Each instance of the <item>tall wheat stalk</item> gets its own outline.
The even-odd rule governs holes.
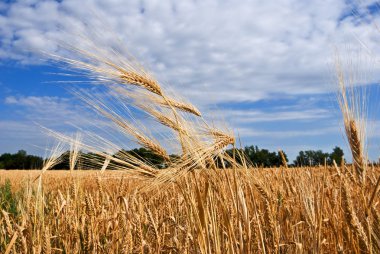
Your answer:
[[[357,176],[361,181],[365,181],[365,177],[367,164],[367,160],[365,152],[366,126],[366,114],[365,99],[359,91],[359,89],[355,87],[355,82],[354,77],[350,76],[347,78],[344,73],[343,66],[338,58],[336,61],[336,73],[339,90],[338,95],[338,102],[342,113],[345,131],[348,143],[351,151],[354,168]],[[355,75],[350,73],[347,75]]]

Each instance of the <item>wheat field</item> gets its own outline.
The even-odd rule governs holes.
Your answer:
[[[352,164],[346,164],[316,167],[288,168],[283,155],[283,167],[266,169],[253,167],[241,150],[233,131],[208,121],[197,107],[177,96],[133,59],[120,55],[114,49],[100,48],[95,42],[87,48],[68,48],[75,55],[71,58],[55,55],[50,57],[72,69],[86,75],[97,86],[101,85],[104,89],[102,94],[87,90],[75,89],[74,94],[108,124],[103,127],[104,133],[111,133],[110,129],[133,141],[137,145],[150,151],[164,161],[162,169],[138,156],[128,153],[117,143],[97,133],[81,129],[81,133],[72,135],[44,129],[59,141],[39,171],[1,171],[0,253],[6,253],[271,253],[380,253],[380,213],[378,192],[380,180],[380,168],[368,164],[366,155],[364,101],[358,95],[337,61],[336,68],[339,104],[342,113],[344,129],[352,157]],[[70,145],[69,167],[67,171],[50,171],[61,159],[62,144]],[[137,112],[154,121],[156,126],[144,126],[133,113]],[[80,158],[82,151],[90,152],[90,158]],[[95,171],[81,170],[91,165],[97,165]],[[233,153],[226,153],[226,148],[232,148]],[[170,155],[174,148],[176,156]]]
[[[14,185],[13,192],[17,194],[17,212],[13,214],[3,210],[0,222],[0,249],[2,253],[371,253],[378,253],[380,249],[380,218],[377,194],[371,202],[380,168],[370,168],[365,185],[359,182],[350,166],[334,167],[258,169],[212,170],[196,170],[171,182],[151,188],[151,181],[134,178],[120,172],[108,171],[102,175],[99,171],[49,172],[42,179],[42,189],[33,181],[40,172],[14,171],[1,172],[2,182],[7,177]]]

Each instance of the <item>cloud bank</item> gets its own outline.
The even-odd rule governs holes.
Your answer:
[[[50,53],[60,51],[57,42],[77,43],[80,35],[95,37],[108,45],[121,44],[140,59],[161,79],[201,104],[215,104],[226,102],[254,101],[271,98],[272,94],[297,95],[323,93],[333,90],[332,84],[327,82],[330,71],[329,61],[334,57],[335,47],[346,49],[346,45],[351,45],[349,50],[358,50],[361,41],[371,53],[379,52],[380,34],[374,28],[374,23],[379,19],[376,13],[370,12],[371,1],[361,1],[359,6],[343,0],[309,1],[282,0],[278,1],[217,1],[213,0],[197,1],[129,1],[116,0],[108,1],[92,1],[86,0],[79,2],[74,0],[54,1],[18,1],[1,7],[3,13],[0,17],[1,59],[11,58],[26,63],[36,60],[35,52],[42,51]]]

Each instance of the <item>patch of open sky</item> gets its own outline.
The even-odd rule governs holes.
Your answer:
[[[9,3],[10,4],[12,3],[17,1],[14,0],[2,0],[0,3],[0,16],[5,15],[7,12],[9,7]]]
[[[371,3],[366,6],[362,7],[358,5],[355,1],[347,1],[349,4],[349,8],[348,8],[343,12],[339,18],[339,23],[345,20],[346,19],[351,19],[351,20],[354,24],[358,25],[362,23],[368,23],[372,22],[372,18],[380,14],[380,3],[377,1]]]
[[[377,0],[377,2],[375,2],[367,6],[367,8],[366,8],[369,14],[372,15],[379,15],[380,13],[380,4]]]
[[[16,94],[31,96],[57,96],[66,97],[68,94],[65,88],[73,82],[84,82],[88,79],[78,76],[67,76],[67,72],[53,66],[39,65],[31,65],[7,64],[1,66],[1,74],[0,79],[3,89],[7,88],[9,94],[15,95]],[[66,73],[63,75],[58,73]]]

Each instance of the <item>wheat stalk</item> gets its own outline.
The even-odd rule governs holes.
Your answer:
[[[347,223],[349,224],[351,230],[357,235],[358,235],[362,246],[367,250],[369,249],[369,243],[368,238],[361,223],[360,222],[357,216],[353,206],[352,201],[348,187],[346,182],[344,180],[342,189],[343,197],[344,209]]]
[[[281,150],[279,150],[279,153],[281,157],[282,165],[286,168],[288,168],[287,162],[285,156],[284,152]]]
[[[346,135],[353,159],[353,164],[358,178],[363,182],[365,181],[366,161],[364,153],[365,125],[364,119],[365,117],[365,100],[359,96],[362,95],[356,90],[354,88],[353,78],[351,77],[350,81],[346,80],[340,61],[337,58],[336,65],[336,71],[338,86],[339,88],[338,101],[343,117],[344,126]],[[345,84],[349,82],[350,87],[350,91]]]

